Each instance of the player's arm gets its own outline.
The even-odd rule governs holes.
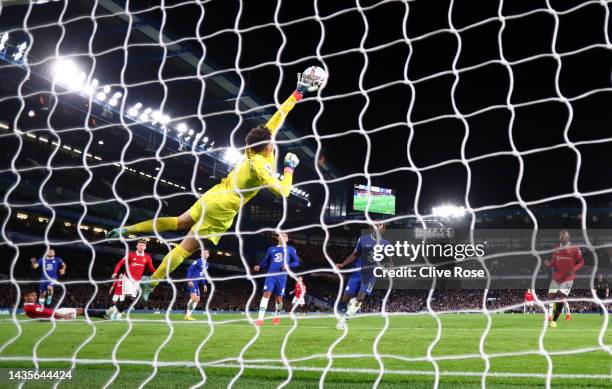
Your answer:
[[[290,261],[288,264],[289,268],[292,268],[299,267],[300,263],[299,257],[298,257],[295,249],[292,249],[290,253]]]
[[[361,237],[358,241],[353,253],[348,257],[341,263],[336,265],[337,268],[340,269],[352,263],[360,256],[361,252]]]
[[[254,268],[254,270],[258,272],[259,271],[264,268],[267,268],[271,259],[271,250],[270,247],[267,251],[266,255],[262,261],[257,265]]]
[[[116,265],[113,272],[112,277],[113,279],[116,278],[118,273],[124,265],[125,261],[125,258],[122,258]]]
[[[337,268],[341,269],[346,266],[354,262],[359,256],[359,252],[355,251],[341,263],[337,264]]]
[[[577,260],[577,261],[573,267],[573,271],[576,272],[582,268],[584,266],[585,262],[584,258],[579,247],[577,246],[576,245],[575,254],[575,260]]]
[[[40,265],[42,261],[42,258],[37,259],[33,257],[31,259],[31,268],[33,269],[37,269]]]
[[[311,75],[301,73],[303,74],[298,74],[298,80],[296,90],[283,102],[279,108],[266,124],[266,128],[268,128],[272,135],[274,135],[289,113],[303,97],[306,92],[315,92],[319,87],[310,76]]]
[[[115,283],[114,281],[111,285],[111,288],[110,286],[108,294],[111,295],[112,295],[113,291],[115,287]]]
[[[152,260],[150,256],[147,256],[146,265],[149,270],[151,273],[155,273],[156,272],[156,268],[153,265]]]
[[[284,160],[283,178],[281,179],[274,177],[273,173],[267,163],[263,158],[253,158],[253,166],[257,174],[260,178],[263,186],[267,187],[271,191],[277,196],[288,197],[291,189],[294,169],[299,165],[299,159],[294,153],[287,153]]]
[[[268,129],[273,136],[276,133],[289,113],[295,106],[303,97],[303,93],[297,90],[295,90],[281,105],[275,113],[264,126]]]
[[[67,267],[65,262],[64,261],[60,259],[61,262],[59,270],[59,275],[64,275],[66,271]]]

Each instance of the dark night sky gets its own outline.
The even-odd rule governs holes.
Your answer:
[[[156,24],[165,20],[165,32],[172,33],[174,39],[189,38],[185,45],[200,56],[206,46],[206,61],[237,83],[244,76],[246,92],[265,104],[272,104],[277,83],[280,101],[293,89],[296,73],[311,65],[325,66],[330,72],[329,84],[321,94],[323,104],[312,98],[296,108],[288,123],[306,135],[338,136],[321,141],[323,156],[342,175],[363,174],[366,161],[366,134],[347,131],[364,129],[372,144],[368,172],[376,174],[373,183],[398,190],[399,208],[412,213],[418,175],[407,170],[390,173],[386,171],[410,167],[408,154],[422,173],[421,212],[442,201],[464,202],[468,172],[460,160],[463,152],[468,159],[494,153],[498,155],[471,161],[470,206],[479,207],[516,201],[515,187],[519,174],[519,159],[511,154],[513,144],[521,152],[541,148],[546,149],[523,156],[524,170],[519,192],[527,202],[571,192],[577,165],[577,153],[564,143],[565,126],[570,142],[587,142],[611,137],[610,76],[612,57],[606,48],[605,9],[600,2],[590,2],[571,12],[565,12],[582,2],[550,1],[551,6],[558,12],[559,23],[555,50],[559,53],[585,50],[561,57],[561,69],[551,54],[555,20],[544,1],[504,1],[501,13],[506,16],[529,13],[523,16],[506,18],[501,37],[502,51],[497,43],[502,22],[497,18],[499,3],[458,1],[377,2],[367,1],[357,3],[366,10],[358,12],[355,1],[243,1],[217,0],[204,3],[204,17],[200,27],[201,43],[193,39],[203,10],[195,3],[166,2],[165,14],[157,8],[139,15]],[[608,174],[612,142],[578,145],[581,161],[577,188],[582,192],[612,189],[612,175]],[[139,82],[157,79],[161,48],[130,48],[126,82]],[[201,86],[198,80],[169,83],[167,107],[176,115],[195,115]],[[115,19],[101,18],[92,44],[97,53],[122,44],[126,33]],[[86,52],[93,25],[89,19],[67,25],[71,38],[62,42],[60,53]],[[97,57],[97,68],[109,82],[118,82],[124,52],[118,51]],[[159,84],[130,88],[131,96],[162,100],[164,91]],[[51,4],[44,15],[32,15],[31,26],[56,19],[61,6]],[[207,128],[218,138],[226,139],[237,117],[225,114],[229,129],[207,123]],[[194,69],[174,65],[163,68],[164,77],[194,76]],[[569,98],[592,92],[589,96],[571,101],[572,117],[566,103],[555,101],[527,103],[557,97],[556,76],[560,93]],[[457,36],[449,29],[449,6],[452,23],[460,32],[461,46],[455,67],[460,70],[458,83],[451,70],[458,48]],[[510,100],[515,114],[505,105],[511,81],[508,70],[500,61],[500,53],[512,63],[513,88]],[[67,17],[91,14],[91,5],[81,2],[68,8]],[[48,34],[40,37],[38,49],[58,41],[58,28],[49,28]],[[130,9],[135,12],[157,5],[153,2],[130,2]],[[204,106],[204,114],[233,108],[233,104]],[[589,205],[609,204],[609,195],[589,197]],[[0,20],[14,19],[17,11],[12,10],[0,15]],[[232,29],[237,25],[241,30],[265,25],[239,34]],[[453,100],[464,121],[454,116]],[[550,203],[576,205],[575,199]],[[345,180],[349,184],[366,181],[362,178]],[[138,59],[146,54],[152,57],[147,63]],[[276,59],[282,61],[282,77]],[[404,39],[403,25],[411,44]],[[322,21],[315,19],[315,6]],[[268,63],[251,70],[242,69]],[[404,79],[413,83],[414,91]],[[314,120],[321,107],[324,111]]]

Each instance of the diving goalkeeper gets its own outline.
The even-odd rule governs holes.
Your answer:
[[[245,156],[221,182],[210,189],[187,211],[178,217],[161,217],[122,228],[116,228],[109,232],[106,238],[113,238],[121,235],[170,231],[190,230],[182,242],[167,254],[149,281],[144,280],[141,284],[143,301],[147,301],[150,294],[160,281],[175,270],[183,261],[199,248],[199,239],[209,239],[215,246],[224,232],[228,230],[240,208],[256,195],[261,188],[267,188],[277,195],[287,197],[290,192],[294,170],[300,162],[295,154],[287,153],[284,160],[284,169],[282,181],[274,176],[275,167],[274,136],[286,116],[303,97],[304,93],[317,91],[321,83],[310,74],[298,74],[297,88],[265,125],[260,125],[250,130],[246,138],[246,147]]]

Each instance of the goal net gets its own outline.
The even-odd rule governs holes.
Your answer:
[[[29,1],[0,1],[0,193],[2,197],[0,237],[0,364],[3,382],[27,383],[33,371],[54,373],[46,381],[63,386],[66,374],[92,386],[143,385],[219,386],[317,384],[415,385],[468,384],[609,384],[611,377],[607,276],[610,272],[610,212],[612,185],[606,170],[610,149],[610,2],[500,1],[474,5],[456,0],[436,2],[399,0],[330,2],[246,1]],[[236,214],[202,195],[217,184],[234,181],[241,167],[255,171],[245,139],[251,129],[278,119],[273,145],[276,166],[263,166],[280,189],[295,168],[291,189],[280,198],[267,186],[241,188]],[[370,286],[373,248],[363,243],[380,222],[387,227],[382,236],[393,244],[404,241],[450,245],[483,245],[483,256],[473,252],[451,262],[437,261],[446,254],[385,254],[384,270],[404,270],[403,276],[384,275]],[[574,285],[566,300],[573,312],[599,312],[550,329],[547,316],[560,316],[549,300],[563,305],[564,277],[550,300],[550,268],[562,229],[584,260],[566,276]],[[137,282],[131,295],[126,265],[147,268],[137,243],[143,244],[155,268],[174,260],[178,266],[145,300]],[[283,282],[269,281],[262,262],[280,232],[286,232],[301,264],[291,268],[281,249]],[[295,77],[313,65],[328,73],[326,86],[307,92]],[[193,234],[194,203],[212,215],[205,235]],[[33,291],[37,311],[56,309],[54,319],[42,323],[23,313]],[[107,237],[110,232],[148,220],[166,220],[174,219]],[[190,256],[176,257],[191,235],[201,244]],[[69,321],[56,315],[59,308],[84,308]],[[305,299],[293,299],[298,276],[306,283]],[[274,116],[289,96],[299,101],[291,111]],[[465,272],[447,277],[440,271],[460,264]],[[205,256],[194,285],[190,266]],[[363,268],[340,264],[352,255],[363,262]],[[525,289],[533,290],[534,304],[524,300]],[[538,312],[531,317],[500,314]],[[295,153],[300,165],[284,158]]]

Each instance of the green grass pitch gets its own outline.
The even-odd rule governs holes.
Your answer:
[[[391,195],[381,195],[379,196],[372,196],[369,209],[368,208],[369,212],[395,215],[395,196]],[[354,196],[354,202],[353,209],[361,211],[365,211],[368,204],[368,198],[365,196]]]
[[[173,331],[160,315],[133,315],[132,328],[115,352],[121,366],[111,388],[133,388],[150,378],[147,388],[182,388],[197,384],[202,378],[194,362],[199,347],[206,338],[206,343],[199,351],[199,360],[207,378],[206,387],[226,387],[240,371],[239,355],[246,344],[253,343],[241,354],[245,367],[235,384],[237,388],[274,388],[288,379],[288,372],[281,359],[283,351],[293,369],[288,388],[313,388],[319,385],[324,368],[331,363],[331,368],[324,380],[325,388],[371,388],[383,364],[384,371],[379,387],[432,387],[435,380],[434,360],[440,373],[440,388],[479,387],[487,362],[481,355],[479,347],[487,322],[486,316],[479,314],[440,314],[441,329],[437,343],[430,348],[439,333],[436,319],[428,314],[390,316],[387,330],[381,335],[385,322],[383,316],[359,316],[349,322],[348,335],[333,347],[331,362],[327,357],[328,348],[344,333],[335,328],[335,321],[332,317],[302,316],[295,322],[285,317],[279,326],[273,326],[268,319],[255,340],[257,330],[245,320],[245,315],[212,315],[215,323],[213,333],[204,315],[197,315],[198,322],[184,322],[179,315],[172,315]],[[75,351],[90,337],[88,343],[80,349],[72,380],[62,382],[60,388],[102,387],[118,370],[112,363],[113,348],[129,328],[126,321],[94,321],[93,327],[82,321],[62,322],[43,340],[52,328],[52,323],[20,320],[23,333],[0,353],[1,387],[17,387],[18,382],[7,380],[8,369],[33,368],[32,353],[45,360],[39,364],[41,368],[68,368]],[[491,316],[491,330],[481,346],[489,356],[487,387],[543,387],[546,383],[547,359],[539,350],[539,338],[543,324],[542,315],[496,314]],[[612,356],[599,347],[598,339],[604,320],[602,316],[576,314],[570,322],[561,321],[557,329],[548,329],[543,339],[543,345],[552,362],[552,385],[558,387],[611,387]],[[7,317],[0,322],[0,345],[17,335],[17,326]],[[25,388],[52,387],[52,381],[28,382]],[[611,333],[606,329],[602,340],[608,349],[612,343]],[[372,349],[378,336],[377,348],[381,360],[376,359]],[[152,361],[156,358],[160,365],[154,375]],[[165,340],[166,346],[156,355],[156,351]],[[283,350],[283,338],[290,331],[287,342]]]

